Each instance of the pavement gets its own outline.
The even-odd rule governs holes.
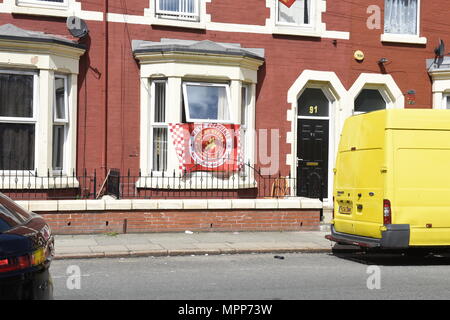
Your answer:
[[[85,235],[55,235],[55,259],[72,259],[126,257],[153,256],[201,255],[236,254],[251,253],[316,253],[331,252],[332,243],[324,238],[328,231],[269,232],[192,232],[188,230],[184,232],[174,233],[117,234],[111,233],[107,234]]]

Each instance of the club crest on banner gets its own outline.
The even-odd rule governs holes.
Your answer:
[[[187,171],[238,171],[241,162],[240,126],[232,124],[208,123],[189,123],[187,124],[170,124],[170,130],[175,149],[180,163],[180,169]]]
[[[221,124],[216,124],[204,124],[195,126],[191,134],[189,147],[190,155],[196,165],[199,165],[205,168],[213,169],[222,166],[227,160],[232,159],[234,146],[233,139],[229,129]]]

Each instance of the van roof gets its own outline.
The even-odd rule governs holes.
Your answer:
[[[450,110],[422,109],[389,109],[372,112],[357,116],[372,118],[372,117],[380,119],[381,113],[385,113],[384,124],[380,124],[386,129],[411,129],[434,130],[450,130]]]
[[[387,110],[381,110],[353,116],[347,119],[342,132],[338,150],[341,152],[355,149],[366,149],[383,148],[385,140],[385,130],[450,130],[450,110],[422,109],[389,109]]]

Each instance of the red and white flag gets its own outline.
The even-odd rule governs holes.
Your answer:
[[[289,8],[294,4],[296,0],[278,0]]]
[[[186,124],[169,124],[169,129],[176,152],[180,164],[179,169],[187,171],[238,171],[242,164],[242,160],[240,138],[240,125],[230,124],[208,123],[190,123]]]

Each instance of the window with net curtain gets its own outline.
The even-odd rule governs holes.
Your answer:
[[[35,138],[36,126],[34,104],[35,97],[34,96],[34,77],[37,75],[22,73],[14,73],[0,72],[0,170],[33,170],[35,167]]]
[[[301,25],[307,25],[311,24],[311,0],[298,0],[289,8],[281,2],[277,1],[278,3],[277,21],[279,24],[294,25],[300,26]]]
[[[385,21],[384,32],[389,34],[393,34],[418,35],[418,8],[419,0],[385,0]]]

